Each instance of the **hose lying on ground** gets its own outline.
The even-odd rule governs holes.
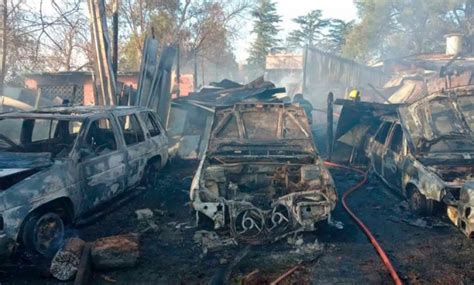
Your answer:
[[[342,204],[344,208],[351,217],[357,224],[368,238],[374,247],[381,259],[385,266],[388,270],[395,284],[399,285],[403,284],[389,258],[374,236],[368,228],[355,214],[348,206],[346,200],[349,195],[361,187],[367,182],[368,178],[368,173],[355,168],[348,167],[331,162],[325,162],[325,165],[329,167],[339,168],[344,170],[351,171],[355,172],[363,176],[363,179],[355,185],[351,187],[348,191],[346,191],[342,197]]]

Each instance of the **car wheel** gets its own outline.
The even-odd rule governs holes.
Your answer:
[[[45,257],[51,257],[55,254],[62,244],[65,236],[65,225],[63,219],[58,214],[51,212],[42,213],[34,214],[25,222],[23,230],[23,244],[26,250],[30,252],[36,252]]]
[[[430,199],[427,199],[416,187],[410,190],[409,203],[411,210],[420,215],[425,216],[429,216],[433,214],[434,205],[434,201]]]
[[[151,161],[150,160],[146,167],[143,175],[142,182],[143,186],[150,188],[154,187],[156,184],[158,176],[158,173],[161,168],[161,162],[160,158],[155,160]]]

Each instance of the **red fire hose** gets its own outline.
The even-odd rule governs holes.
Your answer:
[[[383,249],[373,235],[366,225],[360,220],[348,206],[346,200],[347,196],[348,196],[367,182],[368,178],[367,172],[364,172],[358,169],[353,168],[345,166],[330,162],[325,162],[325,166],[331,167],[338,168],[359,173],[359,174],[363,175],[363,179],[343,194],[342,199],[342,204],[344,208],[352,218],[362,230],[368,238],[376,250],[385,266],[388,270],[395,284],[399,285],[403,284],[389,258]]]

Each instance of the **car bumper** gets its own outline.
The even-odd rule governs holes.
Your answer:
[[[261,242],[271,240],[277,240],[293,232],[300,231],[312,231],[316,230],[316,223],[328,219],[331,211],[335,208],[335,202],[323,195],[318,191],[308,191],[304,192],[298,192],[286,195],[273,202],[271,209],[262,209],[247,201],[239,201],[201,202],[194,202],[193,206],[195,210],[200,212],[212,219],[215,227],[217,229],[229,226],[234,237],[239,240],[255,242]]]
[[[448,215],[451,220],[454,224],[460,228],[460,229],[467,237],[472,238],[474,237],[474,181],[468,181],[462,188],[460,192],[460,196],[459,201],[456,206],[448,206]]]

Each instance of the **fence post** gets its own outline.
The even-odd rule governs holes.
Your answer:
[[[333,114],[334,96],[332,92],[331,91],[328,95],[327,100],[327,152],[329,162],[332,158],[333,148]]]

